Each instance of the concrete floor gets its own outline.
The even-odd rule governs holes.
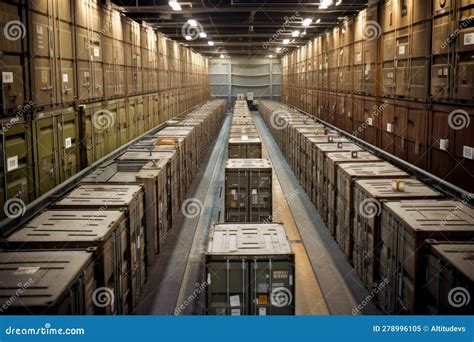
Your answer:
[[[295,298],[297,315],[351,315],[354,308],[358,306],[369,294],[358,280],[354,270],[345,260],[344,256],[333,239],[310,200],[298,182],[258,113],[253,113],[254,117],[262,138],[263,148],[263,158],[269,158],[274,166],[273,185],[273,198],[274,222],[283,222],[296,257],[296,291]],[[209,230],[212,223],[220,221],[223,214],[224,165],[227,159],[227,143],[231,121],[230,113],[224,121],[220,134],[201,164],[201,169],[187,197],[196,199],[204,205],[200,216],[190,219],[180,215],[168,238],[165,248],[150,272],[136,314],[171,315],[176,314],[199,315],[204,313],[204,294],[199,289],[204,283],[204,253]],[[362,314],[381,314],[370,302],[362,309]]]

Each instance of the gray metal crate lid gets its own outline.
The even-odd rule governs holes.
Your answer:
[[[271,170],[272,168],[271,163],[269,159],[229,159],[226,163],[225,169],[230,169],[253,170]]]
[[[109,207],[118,206],[127,206],[135,199],[137,195],[143,188],[139,185],[133,185],[129,184],[125,185],[102,183],[104,184],[84,184],[77,187],[67,195],[56,203],[57,206],[111,206]]]
[[[177,152],[173,151],[151,151],[147,152],[143,151],[128,151],[130,152],[126,152],[117,158],[118,161],[128,161],[132,162],[139,161],[139,160],[144,161],[159,160],[164,158],[168,158],[172,157],[173,154]]]
[[[409,174],[403,171],[397,167],[388,162],[369,162],[365,163],[347,163],[340,165],[339,170],[343,172],[352,177],[378,177],[376,176],[385,177],[409,177]]]
[[[347,143],[341,142],[343,143],[324,144],[320,144],[316,146],[317,149],[323,152],[329,153],[334,152],[355,151],[364,151],[363,148],[353,143]]]
[[[408,201],[387,202],[383,208],[398,218],[405,226],[410,228],[415,231],[448,231],[471,232],[474,234],[474,209],[461,202],[453,200],[412,200]]]
[[[369,152],[363,151],[352,151],[350,152],[332,152],[327,154],[326,157],[331,161],[335,163],[357,162],[374,161],[378,161],[382,162],[382,160]],[[356,153],[355,156],[352,152]]]
[[[420,198],[424,197],[429,198],[442,197],[442,194],[434,190],[423,183],[416,179],[404,179],[400,180],[404,183],[404,191],[396,191],[392,190],[392,186],[393,180],[387,179],[371,179],[367,180],[360,180],[356,181],[356,187],[363,189],[366,192],[372,197],[382,199],[419,197]]]
[[[245,255],[249,256],[256,255],[288,255],[293,253],[290,245],[283,225],[275,223],[270,224],[246,223],[240,223],[236,224],[215,224],[211,231],[206,255]]]
[[[82,271],[92,261],[92,253],[76,251],[21,251],[13,252],[1,251],[0,256],[0,305],[4,304],[13,297],[19,296],[16,300],[12,302],[11,306],[46,306],[55,305],[60,298],[68,289]],[[23,294],[18,291],[20,287],[24,289]]]
[[[431,245],[435,253],[440,257],[447,261],[460,272],[466,276],[471,282],[474,282],[474,269],[473,265],[474,255],[474,243],[437,243]]]
[[[81,241],[101,241],[107,238],[113,228],[123,220],[125,216],[123,212],[119,210],[48,210],[37,216],[7,238],[8,242],[58,242]]]

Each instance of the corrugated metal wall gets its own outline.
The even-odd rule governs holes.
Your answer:
[[[211,96],[214,97],[228,98],[228,104],[232,106],[238,93],[247,95],[247,92],[253,92],[255,99],[263,98],[276,100],[280,100],[281,96],[281,65],[279,60],[268,58],[218,58],[209,60],[209,77]]]

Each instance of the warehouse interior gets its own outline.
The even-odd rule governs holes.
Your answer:
[[[472,315],[474,311],[474,124],[474,3],[469,0],[321,0],[317,1],[255,0],[204,0],[176,1],[154,0],[5,0],[0,3],[0,126],[0,314],[27,315],[286,315]]]

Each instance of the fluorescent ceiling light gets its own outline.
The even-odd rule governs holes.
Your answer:
[[[268,55],[268,58],[274,58],[274,55]]]
[[[321,0],[321,3],[319,7],[321,9],[326,9],[333,4],[333,0]]]
[[[279,52],[281,52],[282,48],[281,47],[277,47],[276,50],[277,54]]]
[[[192,37],[188,35],[187,36],[186,34],[185,39],[189,41],[192,40]]]
[[[208,45],[213,46],[214,46],[214,42],[212,41],[208,41]]]
[[[335,5],[338,6],[342,3],[342,0],[338,0]]]
[[[321,18],[318,18],[316,21],[317,24],[321,22]]]
[[[222,58],[225,58],[224,54],[222,54],[221,53],[220,58],[224,59]]]
[[[197,27],[198,25],[196,21],[197,20],[191,19],[190,20],[189,18],[188,23],[191,27]]]
[[[308,27],[312,22],[313,21],[312,18],[308,18],[304,19],[302,24],[304,27]]]
[[[290,40],[288,39],[284,39],[283,42],[283,44],[287,45],[288,43],[289,45]]]
[[[296,30],[292,32],[292,37],[298,37],[300,35],[300,31]]]
[[[175,11],[181,11],[182,9],[180,4],[176,2],[175,4],[174,2],[172,6],[171,4],[172,9]]]
[[[199,35],[201,38],[206,38],[207,36],[208,35],[204,32],[200,32]]]

